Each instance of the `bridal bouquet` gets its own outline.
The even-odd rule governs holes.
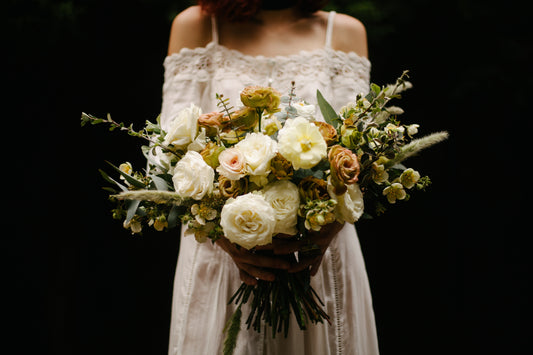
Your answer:
[[[161,231],[178,226],[181,222],[198,242],[213,241],[223,237],[243,248],[259,253],[269,253],[261,247],[273,244],[273,238],[292,238],[305,241],[314,232],[333,222],[350,223],[382,214],[389,206],[408,199],[413,191],[425,189],[430,183],[429,178],[402,164],[404,160],[423,149],[447,138],[447,132],[442,132],[415,139],[419,125],[400,123],[401,108],[389,105],[390,100],[400,98],[400,93],[411,86],[405,73],[393,84],[380,87],[372,83],[368,95],[360,95],[336,113],[319,91],[316,98],[325,122],[315,120],[315,107],[297,96],[293,87],[286,97],[269,87],[248,86],[239,94],[243,107],[235,108],[229,104],[229,99],[217,94],[218,111],[205,113],[193,105],[183,110],[172,119],[168,131],[162,131],[158,117],[157,123],[147,122],[141,132],[107,117],[102,119],[83,113],[81,125],[107,123],[113,129],[125,130],[130,134],[147,140],[150,144],[142,148],[148,162],[146,169],[137,172],[127,161],[117,166],[110,164],[121,179],[114,179],[101,170],[103,177],[117,188],[107,188],[118,205],[112,212],[133,233],[140,233],[147,225]],[[278,270],[275,282],[260,281],[254,286],[242,284],[231,299],[238,307],[228,323],[225,351],[231,354],[240,325],[243,304],[251,303],[245,324],[260,332],[262,321],[272,327],[273,337],[278,331],[287,334],[291,311],[300,328],[305,330],[309,323],[329,321],[320,299],[310,285],[309,270],[296,273]],[[316,252],[317,247],[309,243],[308,247],[298,253],[298,257]]]

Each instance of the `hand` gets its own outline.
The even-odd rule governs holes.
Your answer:
[[[273,250],[275,255],[281,255],[299,252],[298,262],[291,265],[288,272],[298,272],[306,269],[310,267],[310,273],[312,277],[317,273],[325,252],[334,238],[344,225],[336,222],[323,226],[319,232],[310,231],[308,234],[310,238],[309,240],[303,240],[297,241],[289,239],[284,239],[276,238],[273,243]],[[318,248],[315,253],[306,254],[301,252],[305,247],[311,245],[316,245]]]
[[[270,256],[259,253],[254,253],[244,248],[239,248],[225,237],[221,237],[216,242],[221,248],[229,254],[235,263],[239,270],[241,280],[248,285],[252,286],[257,284],[257,279],[268,281],[275,281],[275,274],[267,269],[280,269],[287,270],[291,267],[291,263],[284,258],[279,256]],[[264,249],[272,249],[270,248],[261,248]]]

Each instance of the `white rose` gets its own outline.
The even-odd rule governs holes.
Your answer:
[[[279,153],[292,163],[295,169],[309,169],[313,167],[327,156],[327,145],[317,126],[311,123],[301,116],[296,118],[287,120],[284,127],[279,131],[278,140]]]
[[[314,105],[310,105],[305,103],[306,102],[300,102],[293,105],[296,109],[298,116],[299,116],[303,117],[310,121],[314,121],[315,117],[314,117],[316,109]]]
[[[200,200],[207,194],[213,192],[213,182],[215,174],[213,169],[205,162],[200,154],[194,151],[188,151],[185,155],[176,165],[172,179],[176,193],[185,198],[188,197],[192,198],[196,200]]]
[[[269,184],[264,188],[263,192],[265,200],[271,204],[275,212],[276,222],[274,233],[281,233],[291,235],[295,235],[297,232],[297,213],[300,205],[300,201],[298,187],[293,183],[288,180],[282,180]]]
[[[237,147],[234,147],[223,150],[219,155],[218,158],[220,164],[216,169],[218,173],[230,180],[238,180],[246,175],[246,161],[243,153]]]
[[[247,249],[250,249],[256,246],[266,245],[272,243],[272,237],[276,223],[275,211],[272,207],[260,194],[250,193],[236,197],[236,199],[230,198],[222,208],[220,225],[222,226],[225,237],[231,241]]]
[[[207,144],[206,141],[206,137],[205,128],[201,128],[201,130],[192,143],[188,144],[187,148],[188,152],[190,150],[200,152],[205,148]]]
[[[335,211],[337,220],[341,223],[347,222],[350,223],[355,223],[362,215],[364,211],[364,205],[363,194],[360,189],[358,184],[347,185],[347,191],[341,195],[335,195],[333,186],[330,181],[330,177],[328,177],[328,190],[329,194],[337,203]]]
[[[270,171],[270,160],[276,155],[277,149],[277,143],[271,138],[261,133],[248,133],[245,139],[234,146],[243,153],[247,166],[247,172],[251,175],[267,175]]]
[[[158,146],[154,147],[156,148],[151,149],[148,155],[148,160],[150,164],[154,164],[156,168],[156,171],[163,173],[167,173],[173,175],[174,168],[173,163],[175,163],[177,159],[176,155],[170,153],[166,153]]]
[[[167,145],[172,144],[179,147],[184,147],[191,143],[195,140],[198,130],[198,126],[197,124],[198,118],[201,113],[201,109],[193,104],[191,106],[179,112],[170,124],[170,127],[165,137],[164,142]]]

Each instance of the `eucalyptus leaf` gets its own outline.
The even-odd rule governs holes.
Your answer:
[[[128,188],[107,175],[103,170],[99,169],[98,169],[101,175],[104,179],[110,183],[115,184],[123,191],[128,191]]]
[[[110,187],[102,187],[102,189],[113,194],[117,194],[118,191]]]
[[[168,184],[166,180],[158,176],[154,175],[150,175],[150,177],[152,180],[154,186],[157,190],[164,191],[170,191]]]
[[[132,185],[138,188],[144,189],[146,186],[144,183],[134,178],[130,175],[124,172],[114,165],[108,161],[106,161],[110,166],[123,176],[126,180],[128,182]]]
[[[129,200],[126,202],[127,208],[127,214],[126,219],[124,223],[126,224],[134,217],[136,213],[138,208],[141,201],[139,200]]]
[[[342,125],[342,121],[337,114],[333,107],[328,103],[319,90],[317,90],[317,102],[325,121],[334,127],[338,130],[341,125]]]
[[[173,205],[167,217],[168,228],[170,229],[178,226],[180,219],[180,215],[182,212],[182,208],[181,206]]]

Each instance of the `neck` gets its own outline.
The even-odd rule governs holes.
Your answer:
[[[262,2],[261,9],[266,10],[279,10],[288,9],[295,6],[296,4],[296,0],[263,0]]]
[[[297,9],[293,7],[283,8],[285,9],[272,10],[262,9],[255,15],[255,19],[261,23],[276,24],[293,23],[301,18],[301,15]]]

